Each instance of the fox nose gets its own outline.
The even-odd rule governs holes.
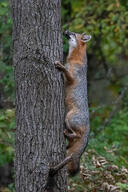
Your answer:
[[[64,34],[69,40],[71,33],[71,32],[67,30],[64,32]]]
[[[64,33],[65,35],[69,34],[69,31],[67,29]]]

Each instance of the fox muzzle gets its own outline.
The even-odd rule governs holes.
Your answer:
[[[69,31],[67,29],[64,33],[65,36],[69,39],[70,39],[70,36],[75,34]]]

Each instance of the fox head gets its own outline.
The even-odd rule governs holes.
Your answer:
[[[68,31],[64,31],[66,32],[64,33],[67,38],[68,38],[69,42],[69,52],[70,52],[74,49],[78,47],[84,46],[86,43],[87,42],[91,39],[91,35],[81,34]]]

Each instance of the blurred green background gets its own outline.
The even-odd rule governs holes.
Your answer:
[[[128,191],[128,0],[91,0],[64,0],[62,3],[62,29],[63,31],[67,29],[72,31],[81,33],[85,32],[92,35],[91,41],[87,44],[88,64],[88,95],[90,115],[90,124],[91,130],[89,144],[85,153],[82,158],[81,165],[81,174],[69,179],[68,187],[69,191],[82,192],[117,191]],[[9,2],[6,0],[1,0],[0,3],[0,192],[7,192],[14,191],[14,181],[13,166],[14,150],[13,146],[14,140],[14,132],[15,95],[12,61],[12,40],[11,36],[12,32],[12,22],[9,7]],[[68,50],[68,43],[64,37],[64,59],[65,61]]]

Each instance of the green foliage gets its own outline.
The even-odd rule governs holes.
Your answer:
[[[114,117],[111,119],[110,123],[106,126],[104,130],[102,130],[100,129],[102,124],[103,124],[104,119],[107,118],[108,114],[108,107],[106,108],[102,108],[96,111],[94,115],[90,118],[92,118],[91,123],[92,132],[91,133],[91,137],[90,141],[89,146],[91,149],[95,149],[100,155],[104,155],[107,159],[108,158],[119,166],[124,166],[128,167],[128,158],[127,154],[128,148],[128,138],[127,140],[128,134],[128,107],[125,107],[120,110],[118,110]],[[106,153],[106,151],[109,151],[110,149],[111,153]],[[110,108],[109,111],[110,113]]]
[[[4,111],[0,111],[0,166],[1,166],[13,160],[13,155],[14,151],[13,150],[14,134],[13,131],[14,133],[14,110],[10,109]]]
[[[128,43],[128,29],[127,31],[128,23],[128,13],[126,4],[128,4],[128,3],[124,3],[124,1],[118,0],[113,1],[109,0],[108,1],[104,0],[97,0],[93,1],[83,0],[78,1],[70,0],[72,1],[67,0],[63,2],[62,1],[63,6],[62,10],[63,22],[64,23],[63,28],[64,30],[68,28],[72,31],[81,32],[86,32],[90,34],[92,34],[92,41],[90,41],[89,45],[89,53],[95,53],[95,56],[96,54],[98,60],[102,60],[101,56],[102,57],[104,57],[106,61],[110,64],[115,64],[119,60],[119,56],[122,54],[124,55],[128,55],[128,51],[127,47]]]
[[[12,66],[8,65],[7,65],[4,63],[0,61],[1,73],[2,78],[0,80],[0,84],[3,88],[3,91],[7,100],[10,101],[14,101],[14,79]]]
[[[0,74],[0,92],[4,98],[4,100],[12,102],[14,99],[14,82],[13,78],[12,59],[12,51],[11,44],[12,40],[11,36],[12,26],[12,21],[10,16],[9,5],[9,1],[5,0],[1,0],[0,3],[0,69],[1,67]],[[14,133],[13,135],[14,127],[14,110],[12,109],[9,109],[5,110],[1,110],[0,113],[0,166],[1,166],[13,160],[13,147]]]
[[[0,69],[1,67],[0,76],[0,86],[2,89],[2,94],[4,95],[5,99],[9,101],[13,101],[14,99],[14,82],[13,78],[12,61],[12,51],[11,44],[12,40],[11,35],[12,25],[12,21],[10,17],[9,6],[9,2],[4,0],[0,2],[0,41],[1,45],[0,46]]]
[[[7,64],[11,64],[11,60],[12,56],[11,51],[11,43],[12,39],[11,37],[12,25],[12,21],[10,16],[9,7],[9,2],[4,0],[0,2],[0,40],[1,44],[0,49],[0,60]]]
[[[15,188],[14,183],[10,183],[12,184],[9,184],[8,189],[9,187],[9,192],[15,192]]]

